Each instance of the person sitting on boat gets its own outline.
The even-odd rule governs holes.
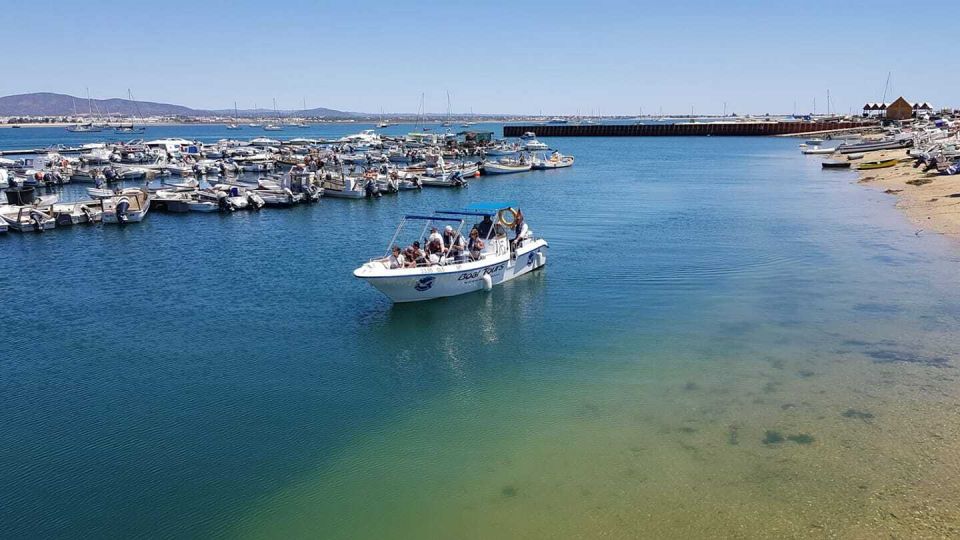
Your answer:
[[[445,250],[442,239],[440,238],[433,238],[431,234],[431,238],[426,245],[426,258],[429,263],[433,264],[437,264],[440,262]]]
[[[481,257],[481,253],[484,247],[484,243],[480,236],[478,229],[476,228],[471,230],[467,247],[471,260],[479,260]]]
[[[399,246],[393,246],[392,250],[390,255],[382,260],[390,269],[394,269],[401,268],[405,267],[405,259],[404,255]]]
[[[438,231],[437,227],[432,227],[430,233],[427,238],[426,243],[429,249],[429,245],[435,241],[440,245],[441,251],[445,251],[444,244],[444,240],[442,235]]]
[[[463,256],[465,247],[463,238],[461,234],[454,230],[452,226],[448,225],[444,229],[443,238],[445,248],[449,257],[453,257],[457,261],[461,260]]]
[[[524,240],[530,238],[531,234],[528,226],[526,225],[522,211],[518,210],[517,209],[514,227],[515,238],[510,243],[512,251],[522,246]]]
[[[427,263],[424,254],[421,250],[419,241],[414,241],[412,245],[407,250],[404,256],[405,260],[405,267],[415,267]]]

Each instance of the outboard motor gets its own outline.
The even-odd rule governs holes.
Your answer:
[[[265,204],[265,202],[262,197],[258,194],[252,192],[248,192],[248,200],[251,206],[256,210],[262,209]]]
[[[227,196],[218,197],[218,207],[221,212],[232,212],[236,210],[236,208],[231,202]]]
[[[451,176],[451,180],[455,186],[466,186],[467,184],[466,180],[464,180],[460,171],[455,171]]]
[[[117,201],[115,212],[116,212],[117,220],[119,224],[126,224],[129,220],[129,209],[130,203],[128,197],[122,197]]]
[[[45,227],[42,214],[35,210],[30,210],[30,221],[34,224],[35,230],[39,232],[43,232]]]
[[[365,186],[365,193],[367,198],[376,198],[381,196],[378,184],[372,180],[369,180]]]
[[[114,182],[117,180],[119,175],[114,167],[107,167],[103,169],[103,173],[107,183]]]
[[[204,170],[202,168],[199,164],[194,164],[191,168],[191,169],[194,173],[197,176],[201,176],[204,174]]]
[[[43,181],[45,186],[49,186],[53,184],[53,177],[52,173],[46,171],[43,175]]]

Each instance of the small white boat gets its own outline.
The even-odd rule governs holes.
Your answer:
[[[540,170],[561,168],[570,167],[573,165],[575,160],[573,156],[564,156],[558,152],[554,152],[548,157],[538,156],[534,155],[532,162],[532,169],[536,170]]]
[[[864,157],[864,153],[850,153],[852,154],[847,154],[847,159],[851,161],[856,160],[862,159]]]
[[[0,219],[5,223],[8,228],[20,232],[42,232],[56,227],[56,221],[54,217],[32,206],[8,206],[0,215]]]
[[[802,153],[808,155],[825,155],[832,154],[836,152],[836,148],[832,147],[823,147],[815,146],[800,149]]]
[[[527,131],[522,134],[520,138],[524,140],[529,140],[537,138],[535,133],[531,131]]]
[[[81,202],[73,202],[69,203],[58,203],[51,205],[49,213],[53,215],[58,226],[63,226],[94,223],[101,221],[102,217],[102,209],[98,208],[94,205]]]
[[[188,200],[187,205],[190,212],[202,212],[207,213],[214,212],[218,212],[220,209],[219,205],[215,202],[207,200]]]
[[[483,171],[486,175],[518,173],[532,170],[532,163],[521,160],[502,159],[498,161],[485,161],[483,164]]]
[[[271,124],[269,124],[262,127],[263,131],[281,131],[285,128],[284,127],[280,125]]]
[[[127,188],[110,198],[100,199],[103,211],[102,222],[106,224],[121,224],[140,222],[146,217],[150,207],[150,196],[146,191],[136,188]]]
[[[525,224],[521,225],[520,240],[512,244],[505,231],[514,227],[519,214],[512,203],[482,203],[472,205],[461,211],[439,211],[433,216],[408,215],[403,218],[391,242],[395,242],[403,237],[405,223],[412,223],[416,233],[421,234],[432,226],[442,227],[449,224],[461,240],[462,250],[457,254],[430,255],[408,265],[398,266],[388,250],[388,256],[369,261],[353,272],[354,276],[367,282],[395,302],[422,301],[491,289],[497,285],[545,266],[548,243],[543,238],[536,238]],[[462,242],[467,235],[462,234],[468,220],[481,220],[472,227],[478,230],[477,241]],[[426,243],[427,239],[417,238],[419,242]]]

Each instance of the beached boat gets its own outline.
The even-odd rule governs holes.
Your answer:
[[[519,214],[515,203],[479,203],[458,211],[437,211],[434,216],[407,215],[401,221],[387,249],[391,250],[396,242],[401,239],[409,222],[419,235],[433,226],[443,227],[449,225],[459,239],[465,238],[464,228],[468,221],[480,221],[474,226],[478,231],[479,244],[472,240],[458,255],[431,255],[413,266],[397,266],[389,256],[371,260],[354,271],[354,276],[367,282],[395,302],[421,301],[485,290],[545,266],[548,244],[544,239],[535,237],[524,223],[519,241],[512,245],[505,231],[514,227]],[[426,238],[417,238],[418,242],[426,243]]]
[[[899,160],[894,158],[895,159],[890,159],[874,161],[863,162],[858,165],[857,170],[868,170],[886,168],[892,167],[896,165]]]
[[[851,161],[858,160],[863,158],[865,154],[863,153],[852,153],[847,155],[847,159]]]
[[[565,156],[557,152],[553,152],[548,158],[541,155],[535,155],[532,160],[531,164],[533,170],[540,170],[561,168],[570,167],[573,165],[575,160],[573,156]]]
[[[520,160],[502,159],[498,161],[485,161],[482,166],[484,174],[488,175],[501,174],[507,174],[525,172],[531,170],[532,166],[531,162]]]
[[[827,169],[846,169],[851,167],[851,163],[848,161],[822,161],[822,168]]]
[[[897,139],[889,139],[885,140],[859,143],[860,144],[841,144],[837,149],[841,154],[860,153],[880,150],[908,148],[913,145],[913,140],[909,138],[901,138]]]
[[[823,155],[832,154],[836,152],[836,148],[832,147],[823,147],[816,146],[812,147],[801,148],[801,152],[804,154],[811,155]]]
[[[102,222],[106,224],[122,224],[140,222],[145,218],[149,210],[151,201],[150,196],[147,192],[138,188],[129,188],[123,190],[112,197],[101,199],[102,211]]]

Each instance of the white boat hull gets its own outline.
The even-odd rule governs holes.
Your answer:
[[[488,175],[497,174],[507,174],[525,172],[530,171],[532,167],[531,164],[521,165],[508,165],[492,162],[484,163],[484,174]]]
[[[546,251],[548,246],[545,240],[540,239],[529,242],[518,250],[516,259],[511,259],[508,254],[459,264],[437,265],[406,269],[386,270],[381,263],[375,262],[368,263],[354,272],[355,276],[365,280],[396,303],[421,301],[464,294],[490,288],[540,268],[546,264]]]

